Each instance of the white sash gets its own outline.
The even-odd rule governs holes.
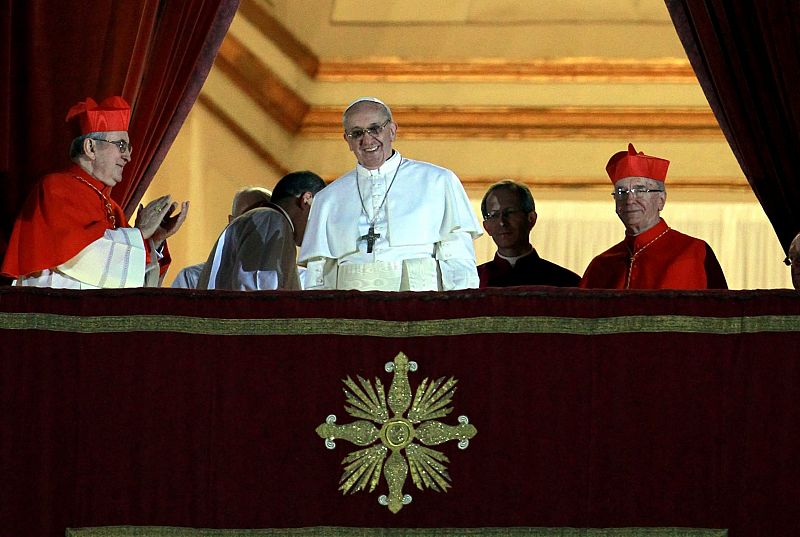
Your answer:
[[[88,245],[74,257],[56,268],[60,272],[76,280],[98,288],[124,288],[143,287],[145,280],[146,258],[145,244],[138,228],[125,228],[105,230],[104,236]]]
[[[337,289],[352,289],[364,291],[434,291],[441,290],[436,260],[432,258],[417,258],[399,261],[366,263],[362,264],[344,264],[338,266]]]

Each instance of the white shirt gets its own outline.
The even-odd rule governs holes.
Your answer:
[[[200,274],[206,263],[200,263],[198,264],[188,266],[180,270],[175,279],[171,285],[172,288],[196,289],[198,284]]]
[[[297,290],[301,288],[296,265],[296,247],[294,241],[294,230],[291,220],[285,211],[276,204],[268,207],[253,209],[234,219],[223,231],[211,251],[199,278],[198,289],[215,289],[248,291],[284,289]]]

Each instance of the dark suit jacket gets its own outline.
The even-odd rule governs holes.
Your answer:
[[[517,260],[514,267],[508,262],[496,254],[493,260],[478,266],[478,272],[480,279],[480,287],[503,287],[529,285],[544,285],[566,287],[577,287],[580,281],[580,276],[569,270],[539,257],[535,249],[531,253]]]

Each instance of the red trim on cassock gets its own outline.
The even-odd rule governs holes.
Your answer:
[[[163,245],[162,256],[159,260],[159,271],[160,277],[164,277],[171,263],[171,254],[170,254],[167,242],[165,241]],[[147,262],[150,263],[150,250],[151,249],[147,248]]]

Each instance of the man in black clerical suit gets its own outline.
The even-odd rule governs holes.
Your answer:
[[[530,243],[530,234],[536,222],[535,202],[529,189],[523,184],[505,180],[491,186],[482,199],[481,208],[484,228],[499,248],[493,260],[479,266],[480,287],[502,287],[528,285],[542,285],[568,287],[577,287],[581,278],[575,273],[540,257]]]

